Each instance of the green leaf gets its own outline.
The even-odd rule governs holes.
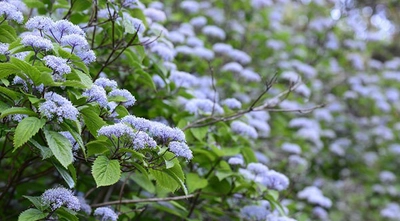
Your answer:
[[[83,115],[83,119],[88,129],[93,136],[97,137],[97,131],[103,126],[107,125],[107,123],[100,117],[98,112],[96,110],[95,112],[95,107],[88,107],[90,108],[86,108],[79,111]]]
[[[145,84],[146,85],[150,86],[154,91],[156,91],[156,87],[152,78],[150,74],[146,72],[141,69],[138,69],[134,72],[137,74],[139,74],[139,78],[137,80]]]
[[[20,93],[14,91],[4,87],[0,86],[0,93],[5,95],[12,99],[13,100],[18,100],[18,98],[20,95]]]
[[[193,135],[197,140],[202,141],[203,141],[207,134],[209,127],[201,127],[199,128],[191,128],[190,130]]]
[[[248,164],[254,162],[258,162],[253,150],[252,149],[248,147],[245,147],[241,149],[241,152],[246,162],[246,164]]]
[[[34,146],[40,150],[42,157],[42,159],[46,159],[51,157],[52,155],[53,157],[53,154],[51,150],[47,147],[43,146],[36,141],[32,139],[31,139],[28,141],[34,145]]]
[[[158,185],[167,190],[171,192],[174,192],[179,186],[179,184],[175,181],[176,180],[166,173],[162,171],[158,170],[149,169],[150,174],[155,178],[157,185]]]
[[[33,136],[45,125],[46,121],[47,120],[41,119],[39,119],[35,117],[28,117],[21,120],[16,128],[14,136],[14,148],[13,152],[19,147],[26,143],[29,139]]]
[[[10,108],[1,112],[0,119],[5,117],[9,115],[18,114],[23,114],[31,116],[37,116],[37,113],[36,113],[29,108],[19,107],[14,107]]]
[[[77,213],[64,207],[62,207],[56,210],[57,217],[58,216],[60,219],[61,220],[75,221],[79,221],[78,217],[76,215]]]
[[[201,189],[207,186],[208,184],[208,183],[207,179],[203,178],[202,178],[196,173],[188,173],[186,176],[186,182],[189,194],[190,193],[191,193],[198,189]]]
[[[47,207],[49,206],[47,205],[45,205],[42,201],[42,200],[41,196],[24,196],[26,195],[22,196],[27,199],[38,209],[42,211]]]
[[[111,160],[109,159],[105,156],[100,156],[98,157],[97,157],[93,164],[92,169],[92,174],[98,187],[103,186],[107,186],[117,183],[120,178],[121,174],[120,165],[118,161],[119,160]]]
[[[64,122],[64,123],[60,125],[63,129],[67,130],[75,140],[79,146],[82,150],[85,157],[86,159],[86,149],[84,144],[82,138],[81,134],[80,134],[71,126],[66,122]]]
[[[0,42],[7,43],[12,43],[17,37],[15,29],[9,25],[5,24],[1,24],[3,25],[0,25]]]
[[[155,187],[148,177],[148,176],[143,174],[137,173],[135,173],[135,174],[131,176],[131,179],[137,183],[137,184],[150,193],[155,193]]]
[[[75,182],[74,180],[67,170],[56,162],[55,161],[54,166],[55,166],[57,170],[63,178],[66,183],[68,184],[69,188],[73,188],[75,186]]]
[[[66,168],[73,162],[72,146],[69,140],[58,132],[50,131],[46,129],[44,131],[47,142],[52,152],[58,161]]]
[[[14,74],[18,72],[20,72],[20,70],[16,65],[9,63],[0,63],[0,78],[5,78],[12,74]]]
[[[18,216],[18,221],[31,221],[40,220],[44,218],[49,214],[47,213],[45,213],[37,209],[35,209],[31,208],[31,209],[26,210],[20,214],[19,218]]]
[[[92,6],[92,2],[88,0],[78,0],[80,1],[75,1],[72,8],[73,8],[74,11],[79,12],[83,11],[91,7]]]
[[[44,8],[45,6],[45,4],[43,2],[35,0],[24,0],[23,2],[25,3],[27,7],[32,8]]]
[[[109,151],[109,147],[112,146],[111,142],[110,142],[107,140],[95,140],[86,144],[87,150],[87,156],[92,156],[96,154],[101,154],[105,153]]]
[[[42,73],[34,66],[24,61],[17,58],[11,57],[10,60],[10,62],[20,69],[23,73],[24,73],[37,85],[41,84],[43,79],[41,79]],[[22,74],[22,78],[24,77]]]

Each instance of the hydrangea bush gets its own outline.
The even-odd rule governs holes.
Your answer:
[[[398,89],[400,58],[377,56],[381,47],[390,44],[395,28],[387,17],[385,6],[357,8],[344,1],[322,0],[301,1],[279,0],[257,0],[233,1],[230,5],[220,1],[174,1],[118,0],[38,1],[0,0],[0,162],[2,170],[0,179],[0,220],[201,220],[266,220],[270,221],[311,220],[365,220],[396,219],[399,212],[396,157],[400,152],[397,134],[400,126],[396,121],[400,93]]]

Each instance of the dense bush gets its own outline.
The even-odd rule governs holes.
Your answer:
[[[125,0],[78,0],[36,1],[0,0],[0,160],[2,171],[0,175],[0,218],[6,220],[236,220],[397,220],[400,208],[396,202],[400,195],[396,169],[399,165],[396,159],[400,151],[397,133],[400,127],[396,120],[398,111],[400,58],[381,52],[390,45],[395,32],[395,23],[388,21],[386,6],[356,8],[350,1],[318,0],[304,1],[276,0],[206,1],[165,1],[161,2]]]

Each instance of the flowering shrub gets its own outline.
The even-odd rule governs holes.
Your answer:
[[[394,28],[383,6],[361,9],[347,5],[346,1],[314,0],[310,1],[266,0],[234,1],[228,5],[218,1],[166,1],[160,2],[124,0],[34,1],[0,0],[0,161],[2,169],[0,176],[0,209],[0,220],[217,220],[363,220],[396,219],[400,208],[396,201],[399,195],[395,160],[400,151],[397,133],[400,127],[395,120],[399,106],[395,103],[400,96],[397,84],[400,58],[382,57],[376,55],[381,47],[390,43]]]

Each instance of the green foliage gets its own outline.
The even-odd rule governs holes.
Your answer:
[[[96,183],[97,187],[104,186],[108,186],[114,184],[119,180],[121,175],[119,162],[116,160],[110,160],[106,157],[104,156],[98,156],[94,162],[92,167],[92,171],[93,177]]]

